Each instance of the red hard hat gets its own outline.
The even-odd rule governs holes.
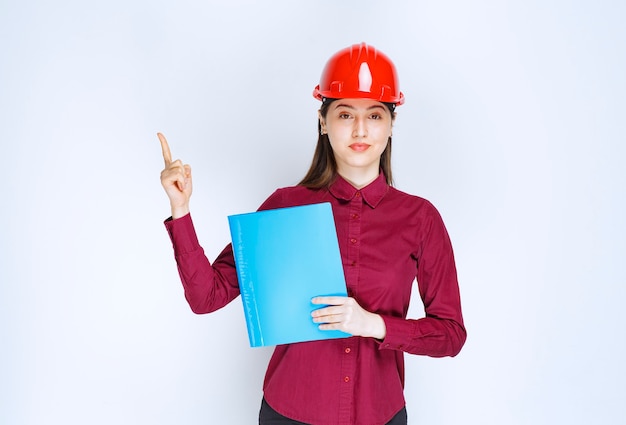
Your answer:
[[[394,65],[386,55],[365,43],[360,43],[341,50],[333,55],[328,61],[322,73],[320,83],[313,92],[313,96],[320,100],[327,98],[364,98],[376,100],[385,103],[392,103],[398,106],[404,103],[404,95],[399,90],[397,73]]]

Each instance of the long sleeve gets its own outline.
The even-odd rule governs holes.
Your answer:
[[[190,213],[185,216],[175,220],[169,219],[164,222],[173,245],[175,257],[180,277],[183,285],[185,296],[193,312],[198,314],[209,313],[219,309],[227,304],[239,295],[239,290],[231,244],[227,246],[211,265],[198,241]]]
[[[466,332],[462,316],[457,274],[451,242],[439,213],[429,204],[428,214],[423,221],[420,244],[416,254],[418,266],[417,277],[419,292],[424,305],[426,317],[419,319],[405,319],[389,316],[383,316],[387,329],[387,334],[380,347],[401,350],[413,354],[427,355],[433,357],[454,356],[459,353],[466,340]]]

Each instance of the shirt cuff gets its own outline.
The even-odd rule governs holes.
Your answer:
[[[407,336],[412,336],[415,332],[415,323],[401,318],[389,316],[381,315],[385,323],[386,329],[386,334],[384,339],[379,343],[379,349],[407,350]]]
[[[164,224],[169,235],[174,248],[175,257],[176,256],[182,255],[201,249],[190,213],[189,213],[184,216],[176,219],[169,218],[164,221]]]

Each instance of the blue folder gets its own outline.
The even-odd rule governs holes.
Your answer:
[[[327,295],[347,296],[345,279],[338,244],[335,224],[330,203],[322,203],[228,216],[236,268],[251,347],[267,346],[307,341],[349,337],[349,334],[339,331],[321,331],[311,317],[311,312],[324,306],[311,304],[312,297]]]

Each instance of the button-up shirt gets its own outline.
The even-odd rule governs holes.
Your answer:
[[[301,422],[320,425],[385,424],[404,406],[404,352],[435,357],[452,356],[458,354],[466,339],[453,252],[449,237],[439,213],[432,204],[422,198],[404,193],[387,184],[382,172],[375,181],[361,189],[356,189],[340,176],[328,189],[311,189],[301,186],[278,189],[261,205],[260,210],[327,202],[331,203],[335,220],[348,293],[365,309],[381,316],[387,326],[384,340],[362,337],[354,337],[280,345],[276,347],[269,363],[264,382],[264,397],[273,409],[285,416]],[[186,298],[195,313],[208,313],[221,308],[240,294],[231,245],[227,246],[211,265],[198,242],[191,219],[188,215],[179,219],[165,221],[171,238]],[[414,319],[406,318],[414,280],[424,305],[425,317]]]

